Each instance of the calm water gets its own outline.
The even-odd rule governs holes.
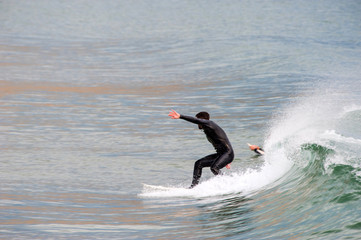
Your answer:
[[[0,150],[0,239],[357,239],[361,238],[361,103],[361,24],[361,1],[117,1],[25,1],[0,1]],[[235,149],[236,156],[231,168],[222,177],[213,177],[208,169],[204,169],[201,184],[192,190],[183,189],[190,185],[194,161],[214,151],[197,127],[182,120],[171,120],[167,115],[172,108],[183,114],[193,115],[204,110],[226,131]],[[257,158],[247,147],[247,142],[263,146],[267,154]],[[142,183],[172,187],[165,191],[146,188]]]

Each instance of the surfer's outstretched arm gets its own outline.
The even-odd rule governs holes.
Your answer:
[[[173,110],[167,115],[169,116],[173,119],[182,119],[195,124],[202,125],[207,125],[212,121],[204,119],[196,117],[188,116],[179,114],[179,113],[174,110]]]

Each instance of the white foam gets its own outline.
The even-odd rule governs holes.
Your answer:
[[[288,161],[282,149],[278,149],[275,151],[267,153],[267,158],[264,165],[259,169],[252,169],[240,170],[228,175],[218,176],[203,182],[194,188],[192,189],[177,188],[166,190],[153,190],[145,187],[142,192],[141,196],[146,197],[191,197],[198,198],[222,195],[235,193],[236,194],[249,195],[265,187],[280,178],[286,173],[287,173],[292,166],[292,162]]]
[[[322,135],[321,137],[325,139],[332,140],[339,142],[347,143],[352,144],[361,144],[361,139],[357,139],[352,137],[347,137],[340,134],[335,131],[337,130],[326,130]]]
[[[361,106],[360,105],[352,104],[350,105],[344,106],[343,109],[343,114],[347,114],[347,113],[361,110]]]

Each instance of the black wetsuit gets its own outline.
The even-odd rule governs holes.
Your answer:
[[[203,130],[209,142],[215,147],[216,153],[207,156],[196,161],[194,166],[193,179],[191,187],[193,187],[198,184],[201,176],[203,167],[210,167],[212,173],[216,175],[220,174],[220,170],[228,164],[232,162],[234,158],[234,153],[230,142],[226,134],[221,127],[220,128],[217,124],[210,120],[202,119],[189,116],[181,115],[180,118],[195,124],[198,124]]]

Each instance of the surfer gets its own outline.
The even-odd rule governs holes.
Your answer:
[[[263,149],[256,145],[252,145],[248,143],[247,143],[250,149],[259,155],[264,155],[265,153]]]
[[[192,123],[197,124],[199,129],[203,130],[209,142],[212,144],[216,151],[216,153],[206,156],[196,161],[194,165],[193,178],[190,188],[192,188],[198,184],[202,174],[202,168],[209,167],[214,175],[218,175],[222,172],[219,170],[225,167],[228,169],[230,168],[230,164],[234,158],[234,154],[233,149],[229,140],[224,130],[212,121],[211,122],[209,113],[205,112],[200,112],[194,117],[182,115],[173,110],[167,115],[174,119],[182,119]]]

